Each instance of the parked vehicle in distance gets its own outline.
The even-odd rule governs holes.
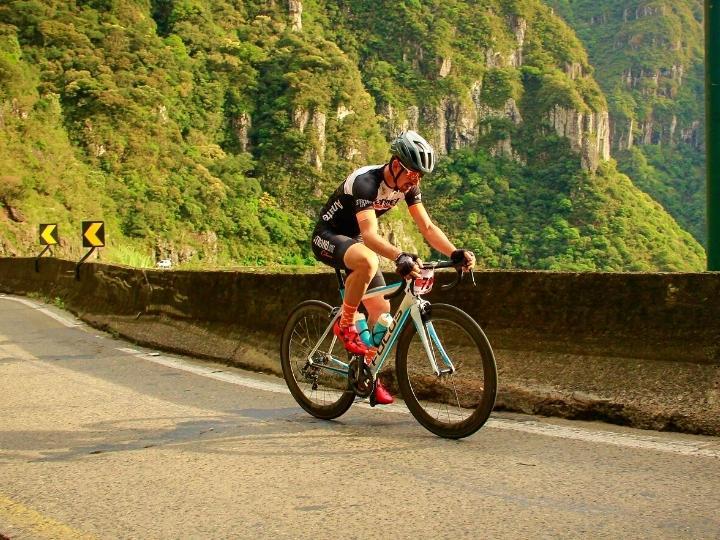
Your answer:
[[[172,267],[172,261],[169,259],[162,259],[158,261],[156,266],[159,268],[167,269]]]

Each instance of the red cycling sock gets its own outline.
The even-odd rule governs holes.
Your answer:
[[[339,324],[342,327],[346,327],[351,326],[354,322],[354,317],[357,310],[358,306],[351,306],[344,302],[343,304],[341,316]]]

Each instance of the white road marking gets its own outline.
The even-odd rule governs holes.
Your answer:
[[[128,348],[115,348],[117,350],[160,365],[189,372],[198,375],[222,381],[255,389],[271,392],[287,394],[289,391],[286,386],[275,383],[262,381],[237,374],[218,370],[216,366],[201,366],[193,364],[178,358],[167,357],[157,353],[150,353]]]
[[[677,441],[664,440],[658,437],[603,431],[591,431],[578,428],[548,424],[532,421],[501,419],[490,419],[486,425],[490,427],[563,438],[594,443],[600,443],[639,449],[652,450],[672,453],[687,456],[698,456],[716,458],[720,458],[720,451],[709,447],[708,443],[675,440]]]
[[[666,452],[678,455],[704,457],[720,459],[720,450],[710,447],[711,443],[678,440],[674,441],[651,436],[603,431],[592,431],[579,428],[522,420],[491,418],[486,424],[487,428],[507,430],[592,443],[604,444],[636,449]],[[286,394],[290,393],[285,384],[258,380],[235,373],[217,370],[217,366],[199,366],[178,358],[167,357],[157,352],[147,352],[125,347],[116,350],[157,364],[225,382],[263,391]],[[41,312],[68,327],[76,327],[84,324],[76,319],[62,316],[42,307],[40,303],[24,299],[0,295],[0,299],[17,301]],[[386,412],[410,414],[404,405],[395,404],[382,406],[374,410]],[[3,353],[23,359],[22,351],[16,347],[9,348],[6,343]],[[354,405],[370,409],[369,402],[361,402]]]
[[[43,313],[44,314],[52,318],[67,327],[73,327],[82,326],[84,323],[74,318],[71,319],[69,316],[60,315],[46,308],[41,304],[27,299],[7,296],[0,296],[0,299],[5,300],[9,300],[21,303]]]
[[[650,436],[602,431],[593,431],[532,421],[490,418],[484,427],[514,431],[598,444],[604,444],[637,449],[658,451],[687,456],[707,457],[720,459],[720,450],[709,448],[707,443],[688,441],[672,441]],[[218,371],[217,367],[197,366],[181,359],[162,356],[149,356],[156,353],[149,353],[127,348],[117,348],[121,351],[154,363],[229,383],[269,392],[288,394],[289,390],[285,384],[258,380],[232,372]],[[376,411],[409,414],[405,405],[394,404],[375,407]],[[358,402],[355,406],[371,408],[368,402]]]

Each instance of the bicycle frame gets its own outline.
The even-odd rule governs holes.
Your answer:
[[[455,373],[455,368],[442,345],[431,321],[423,321],[423,313],[431,304],[413,292],[412,281],[408,281],[375,288],[370,290],[363,296],[363,300],[377,296],[392,293],[405,286],[405,295],[393,318],[392,322],[372,358],[370,368],[374,380],[382,367],[410,318],[415,326],[434,373],[438,376]],[[333,324],[340,316],[340,311],[336,308],[336,312],[330,323],[308,356],[307,360],[310,365],[317,365],[323,369],[333,371],[344,375],[348,375],[349,365],[333,355],[331,359],[337,367],[328,365],[318,365],[312,360],[320,345],[332,330]],[[434,345],[446,367],[441,369],[438,364],[432,345]],[[337,338],[334,334],[329,351],[334,348]]]

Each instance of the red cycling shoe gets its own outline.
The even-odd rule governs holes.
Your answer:
[[[394,402],[394,398],[386,388],[382,384],[379,379],[376,382],[374,393],[374,398],[375,403],[380,404],[390,404]]]
[[[343,327],[340,326],[340,320],[338,319],[333,326],[333,333],[343,342],[345,349],[354,354],[360,355],[364,356],[368,349],[366,345],[362,341],[354,325]]]

